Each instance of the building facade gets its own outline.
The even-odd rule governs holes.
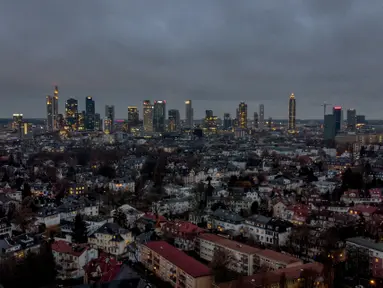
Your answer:
[[[153,106],[150,101],[151,100],[144,100],[143,103],[143,125],[144,131],[148,133],[153,132]]]
[[[296,130],[296,101],[294,93],[293,92],[290,96],[289,101],[288,114],[289,112],[288,123],[288,130],[290,133],[294,133]]]
[[[156,132],[160,133],[165,132],[165,127],[166,127],[165,123],[166,119],[166,101],[164,100],[157,100],[154,102],[153,113],[153,124],[154,132]]]
[[[186,100],[185,103],[186,121],[185,125],[189,128],[193,128],[194,125],[193,120],[193,114],[192,101],[190,100]]]

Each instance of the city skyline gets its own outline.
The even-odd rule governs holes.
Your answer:
[[[203,119],[204,109],[212,109],[220,118],[226,112],[236,115],[231,107],[238,107],[238,102],[243,101],[248,104],[248,116],[257,111],[259,104],[265,104],[265,118],[287,118],[286,97],[292,90],[300,101],[296,119],[323,119],[321,105],[324,101],[347,108],[353,108],[372,119],[381,119],[380,106],[373,103],[383,92],[380,76],[383,71],[383,60],[380,56],[383,44],[378,36],[381,18],[381,3],[374,0],[367,5],[360,1],[331,2],[323,1],[284,3],[277,1],[244,1],[234,4],[227,1],[196,1],[175,4],[169,1],[144,3],[120,2],[107,3],[96,1],[76,3],[76,9],[68,2],[54,2],[20,3],[9,1],[3,5],[0,14],[0,36],[3,42],[0,52],[1,69],[0,74],[0,94],[7,103],[0,108],[0,116],[11,117],[12,113],[22,113],[28,118],[42,118],[45,114],[44,97],[51,94],[51,86],[56,83],[60,88],[60,114],[63,110],[65,99],[74,98],[80,102],[90,94],[97,102],[96,110],[102,113],[104,105],[116,105],[116,118],[127,118],[127,106],[138,106],[145,99],[167,99],[169,109],[178,109],[184,119],[184,100],[192,99],[195,119]]]

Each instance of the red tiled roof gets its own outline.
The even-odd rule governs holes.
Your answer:
[[[85,272],[89,275],[93,272],[96,272],[98,266],[100,268],[101,272],[101,277],[99,281],[97,282],[102,283],[112,281],[117,275],[121,269],[122,263],[117,261],[115,258],[113,258],[103,255],[96,259],[93,259],[88,263],[84,267]]]
[[[147,219],[154,221],[158,220],[157,219],[157,215],[153,213],[145,213],[142,217],[142,218]],[[158,217],[160,222],[163,222],[168,220],[164,217],[165,216],[160,215]]]
[[[376,213],[377,207],[366,205],[357,205],[353,207],[350,207],[349,211],[352,210],[357,211],[361,213],[364,213],[373,214],[375,211]]]
[[[170,222],[165,223],[162,229],[167,229],[165,228],[173,229],[178,232],[187,234],[192,233],[200,233],[206,231],[198,226],[186,221],[176,221],[172,222],[168,221]]]
[[[74,243],[73,248],[71,244],[67,242],[62,240],[57,240],[59,241],[55,241],[52,245],[52,250],[59,253],[70,254],[74,256],[78,257],[84,253],[88,248],[86,246],[82,245],[75,245]]]
[[[215,243],[221,246],[226,247],[229,249],[237,251],[241,253],[248,254],[255,254],[262,250],[248,245],[243,244],[239,242],[224,238],[217,235],[208,233],[204,233],[199,236],[199,238],[208,241]]]
[[[281,253],[271,250],[267,249],[266,250],[262,250],[257,253],[260,256],[266,258],[282,263],[286,264],[290,264],[298,262],[301,262],[301,260],[297,258]]]
[[[181,269],[186,273],[195,278],[204,276],[211,275],[211,270],[206,266],[179,250],[175,247],[171,245],[164,241],[152,241],[145,244],[148,248],[160,255],[167,260],[176,266]]]

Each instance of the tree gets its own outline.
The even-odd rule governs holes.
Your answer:
[[[311,288],[315,287],[315,281],[318,275],[317,274],[314,270],[310,269],[305,269],[301,272],[300,277],[303,281],[301,281],[301,286],[299,287],[306,288]]]
[[[23,233],[25,233],[34,221],[34,213],[33,213],[31,208],[26,207],[22,207],[15,211],[15,212],[13,217],[16,224],[17,225],[19,226]]]
[[[32,196],[31,189],[30,185],[29,184],[25,182],[23,186],[22,193],[22,199],[26,199],[24,198],[28,197]]]
[[[280,275],[279,284],[279,288],[286,288],[287,286],[287,279],[285,273],[283,273]]]
[[[75,218],[73,231],[73,242],[76,243],[87,243],[87,229],[86,224],[81,214],[77,214]]]
[[[259,205],[258,201],[254,201],[251,206],[251,213],[254,214],[258,214],[259,206]]]
[[[104,165],[99,168],[98,174],[107,178],[112,179],[116,177],[116,172],[114,168],[112,166],[108,165]]]
[[[214,250],[214,253],[213,258],[210,264],[210,266],[213,271],[215,279],[215,282],[219,283],[220,282],[226,281],[227,279],[228,274],[227,273],[231,266],[235,265],[235,260],[233,254],[229,251],[225,249],[221,248],[219,248]]]
[[[115,210],[113,217],[115,223],[117,223],[120,227],[125,228],[127,228],[127,217],[125,213],[120,209],[116,209],[118,210]]]

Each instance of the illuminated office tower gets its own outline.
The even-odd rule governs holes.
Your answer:
[[[259,109],[259,128],[262,129],[264,128],[264,121],[265,123],[264,116],[264,105],[262,104],[260,104]]]
[[[296,130],[296,100],[294,94],[295,93],[292,93],[289,98],[288,113],[288,130],[290,133],[294,133]]]
[[[137,107],[133,106],[129,106],[128,109],[128,129],[131,133],[132,128],[137,127],[139,124],[139,111]]]
[[[157,100],[154,102],[153,115],[153,123],[154,131],[157,132],[162,133],[160,132],[165,132],[166,111],[166,101],[164,100]]]
[[[153,106],[150,101],[151,100],[144,100],[143,105],[143,123],[144,131],[147,132],[153,132]]]
[[[340,106],[334,106],[333,109],[333,114],[335,118],[335,132],[337,133],[341,130],[342,120],[342,107]]]
[[[329,114],[324,116],[324,137],[323,137],[325,141],[330,140],[334,140],[336,135],[336,122],[335,115],[333,114]]]
[[[77,126],[76,124],[77,129],[76,130],[80,131],[84,131],[86,127],[85,128],[86,112],[84,111],[80,111],[82,112],[78,112],[76,116]]]
[[[53,131],[54,124],[53,115],[53,97],[48,95],[46,97],[46,102],[47,120],[47,131],[51,132],[52,131]]]
[[[85,107],[86,105],[85,116],[85,129],[89,131],[94,131],[95,127],[95,102],[92,98],[91,96],[87,96],[86,98]]]
[[[352,131],[354,131],[356,128],[356,110],[354,109],[348,109],[347,112],[347,128]]]
[[[94,130],[97,131],[102,131],[102,126],[103,128],[102,122],[103,122],[101,118],[101,115],[99,113],[95,113],[95,125],[94,123],[95,127]]]
[[[105,108],[105,119],[110,119],[111,126],[110,127],[110,132],[113,132],[114,128],[115,118],[115,110],[114,105],[106,105]]]
[[[242,101],[239,105],[238,112],[238,118],[237,116],[238,122],[238,127],[242,129],[247,129],[247,104],[246,104],[243,102]]]
[[[230,113],[224,113],[223,125],[223,129],[226,130],[230,130],[228,129],[232,128],[232,121]]]
[[[258,114],[257,112],[254,112],[253,118],[254,117],[253,121],[254,123],[253,122],[254,128],[258,128],[259,127],[259,123]]]
[[[59,112],[58,104],[59,100],[58,92],[59,94],[58,86],[55,86],[54,90],[54,94],[52,103],[52,107],[53,111],[52,110],[53,118],[53,130],[59,130],[60,128],[58,116]]]
[[[22,114],[16,113],[18,114],[13,114],[13,116],[12,129],[17,130],[18,134],[21,139],[23,127],[23,114]]]
[[[78,102],[76,99],[70,98],[66,101],[65,106],[65,117],[67,125],[71,130],[76,130],[77,128],[77,120],[78,106]]]
[[[192,106],[192,102],[191,100],[187,100],[185,101],[186,117],[186,127],[191,128],[193,128],[194,125],[193,120],[193,111],[194,113]]]
[[[217,116],[214,116],[212,110],[206,110],[205,113],[205,128],[210,132],[215,133],[217,130]]]
[[[178,130],[179,130],[180,126],[180,114],[179,110],[174,109],[170,109],[168,112],[168,131],[170,132],[174,132]]]

